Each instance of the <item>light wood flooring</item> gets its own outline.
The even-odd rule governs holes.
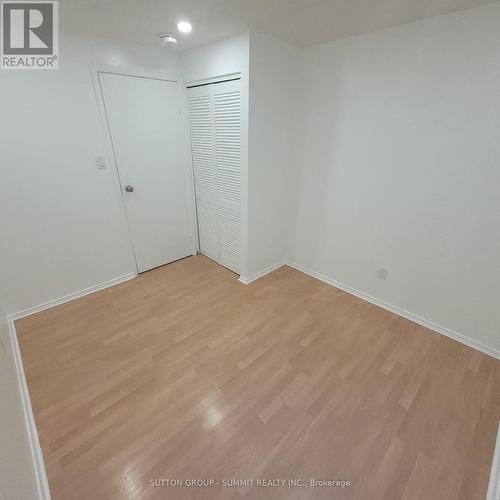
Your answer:
[[[246,287],[237,281],[235,275],[201,256],[189,258],[150,272],[128,282],[15,322],[53,499],[301,499],[361,499],[484,500],[500,413],[500,362],[285,266]],[[265,479],[311,479],[350,480],[349,488],[297,486],[181,487],[151,486],[149,482],[162,479],[250,480]]]

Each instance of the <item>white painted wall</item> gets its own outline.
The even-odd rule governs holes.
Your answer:
[[[185,82],[189,83],[232,74],[238,72],[242,73],[242,77],[248,79],[249,51],[249,33],[244,33],[240,35],[220,40],[213,43],[190,49],[185,50],[180,53],[179,60],[183,76]]]
[[[249,161],[248,222],[248,274],[249,278],[268,268],[285,260],[287,255],[292,224],[292,208],[297,201],[292,198],[291,179],[295,177],[296,159],[298,144],[296,139],[297,117],[297,101],[300,97],[296,74],[298,50],[293,46],[261,34],[252,33],[250,37]]]
[[[295,128],[294,105],[295,95],[294,74],[298,51],[291,45],[260,34],[252,33],[229,38],[204,46],[182,52],[179,57],[185,82],[191,83],[241,72],[242,78],[242,120],[248,131],[243,133],[243,142],[248,139],[248,146],[242,145],[243,192],[244,197],[243,236],[243,264],[242,275],[249,277],[285,259],[291,231],[291,190],[287,181],[288,169],[294,165],[293,159],[296,142],[293,137]]]
[[[241,271],[242,275],[246,275],[247,269],[247,233],[248,201],[247,197],[248,173],[248,127],[249,105],[249,33],[239,35],[199,47],[183,51],[180,55],[179,61],[184,80],[188,84],[213,79],[238,73],[241,75],[241,116],[242,120],[241,129],[242,136],[241,141],[242,200],[242,232]]]
[[[6,318],[3,298],[0,297],[0,442],[0,499],[19,499],[28,500],[38,498],[37,487],[34,471],[34,466],[28,441],[28,436],[22,406],[20,389],[18,383]]]
[[[2,181],[0,185],[0,224],[2,235],[0,258],[2,269],[1,287],[5,292],[7,312],[14,313],[132,272],[135,268],[122,209],[116,174],[111,157],[106,170],[97,170],[94,157],[106,155],[105,139],[99,118],[89,65],[102,64],[143,67],[157,72],[178,73],[177,52],[161,47],[140,46],[102,39],[63,35],[60,40],[61,58],[59,71],[0,71],[0,107],[4,119],[0,120],[0,168]]]
[[[500,129],[500,7],[498,3],[392,29],[299,50],[265,36],[244,34],[180,53],[167,49],[61,34],[61,70],[52,72],[0,72],[0,107],[8,120],[0,120],[1,159],[0,207],[2,288],[6,293],[6,312],[12,313],[133,272],[134,268],[115,172],[108,157],[108,170],[96,170],[95,156],[104,156],[106,149],[88,65],[101,64],[139,66],[167,73],[183,73],[186,83],[241,72],[242,78],[244,124],[250,123],[250,134],[244,129],[242,168],[249,195],[243,202],[243,274],[249,276],[280,260],[285,253],[287,232],[292,241],[287,247],[293,262],[496,349],[500,349],[499,266],[495,265],[500,253],[500,143],[497,136]],[[390,270],[387,282],[375,279],[379,265]]]
[[[379,32],[304,49],[301,83],[304,97],[302,112],[303,160],[301,165],[298,209],[292,259],[300,265],[459,333],[496,350],[500,350],[500,32],[500,3],[490,5]],[[389,269],[388,281],[377,280],[376,273],[379,266]]]

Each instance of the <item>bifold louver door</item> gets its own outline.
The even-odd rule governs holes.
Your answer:
[[[236,273],[240,273],[241,233],[241,105],[240,80],[231,81],[201,86],[188,89],[188,102],[193,163],[201,253],[213,259]]]

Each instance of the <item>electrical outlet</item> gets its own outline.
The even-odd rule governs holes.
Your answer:
[[[377,278],[381,280],[386,280],[388,275],[388,270],[384,268],[380,267],[377,271]]]

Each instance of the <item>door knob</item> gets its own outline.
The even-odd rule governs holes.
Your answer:
[[[126,192],[129,192],[130,193],[134,191],[134,189],[132,185],[126,185],[125,188]]]

